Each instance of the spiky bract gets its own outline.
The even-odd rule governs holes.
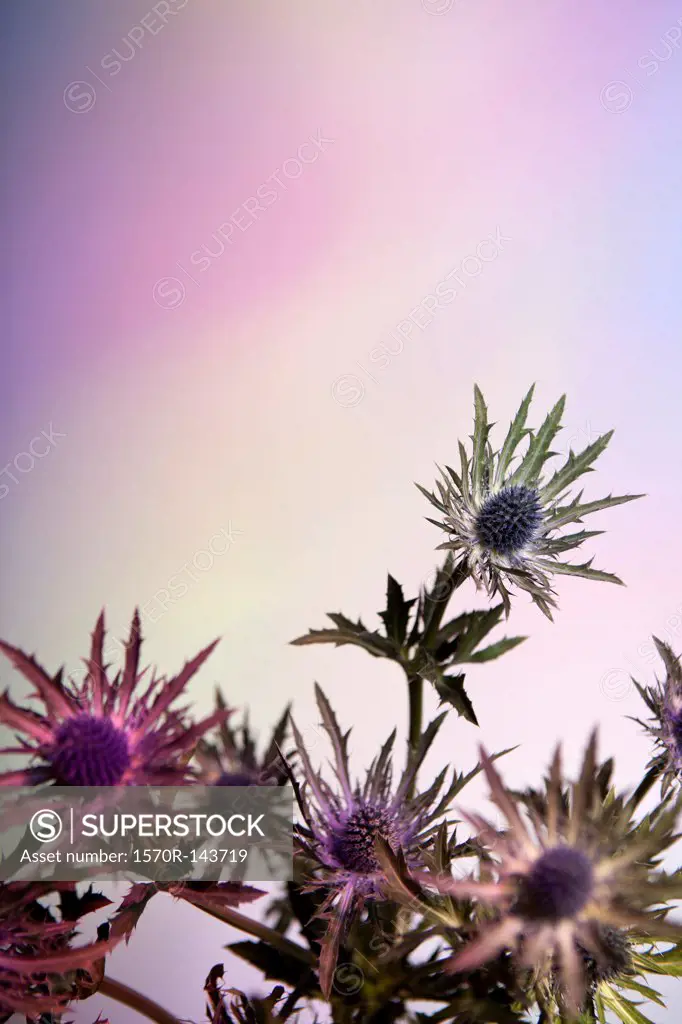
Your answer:
[[[271,737],[263,754],[258,754],[255,740],[247,716],[238,728],[234,728],[226,721],[219,726],[216,742],[207,737],[201,740],[197,748],[196,759],[201,767],[201,781],[208,785],[241,787],[246,786],[285,785],[288,780],[280,751],[287,734],[290,706],[288,705],[273,730]],[[226,707],[221,691],[216,689],[216,708],[223,711]]]
[[[301,761],[302,785],[290,768],[290,775],[304,823],[296,827],[296,849],[311,867],[305,890],[327,890],[319,915],[330,919],[320,958],[320,981],[324,993],[329,994],[340,944],[354,916],[369,901],[383,899],[385,877],[377,856],[377,846],[382,841],[414,868],[421,864],[421,851],[429,845],[436,827],[434,823],[447,811],[455,784],[462,785],[456,774],[451,787],[445,786],[446,770],[418,797],[409,796],[413,781],[445,716],[441,715],[427,728],[415,753],[410,755],[407,766],[396,788],[392,791],[392,750],[396,733],[392,733],[373,762],[362,785],[351,781],[348,754],[349,732],[342,734],[331,706],[318,685],[316,694],[323,725],[334,751],[337,788],[333,788],[314,770],[300,731],[292,724],[297,752]]]
[[[31,883],[0,883],[0,1022],[6,1022],[16,1014],[22,1014],[29,1021],[57,1020],[72,1000],[86,997],[96,990],[104,972],[104,956],[113,944],[105,941],[78,947],[71,946],[80,917],[109,905],[111,901],[90,888],[80,896],[76,893],[76,884],[71,882]],[[58,907],[52,909],[40,901],[55,894],[59,895]]]
[[[422,879],[450,896],[473,897],[496,908],[496,920],[450,960],[449,969],[457,973],[471,971],[497,956],[505,948],[513,951],[518,968],[534,970],[539,978],[548,977],[558,962],[563,997],[571,1013],[580,1011],[589,978],[584,954],[591,956],[600,969],[607,970],[609,960],[604,951],[603,928],[632,929],[658,939],[681,938],[682,929],[663,920],[660,904],[682,896],[682,879],[657,870],[660,855],[676,840],[675,825],[682,802],[663,805],[655,817],[636,822],[632,818],[639,794],[626,800],[611,790],[605,800],[601,788],[604,770],[596,764],[596,734],[586,749],[579,780],[564,794],[560,748],[556,751],[547,781],[545,798],[528,800],[507,790],[484,750],[482,758],[493,801],[507,819],[508,829],[502,832],[477,814],[466,815],[485,847],[484,881],[457,881],[424,875]]]
[[[669,645],[654,637],[653,641],[663,661],[666,672],[665,678],[657,681],[654,687],[643,687],[635,681],[635,685],[653,716],[648,724],[635,719],[656,741],[657,750],[647,767],[655,772],[662,780],[662,791],[664,795],[672,785],[682,779],[682,664]]]
[[[87,675],[82,684],[62,680],[62,669],[52,678],[32,657],[15,647],[0,641],[0,649],[33,687],[44,708],[42,713],[15,704],[6,692],[0,696],[0,722],[22,734],[17,747],[6,749],[0,753],[28,755],[34,761],[29,767],[0,774],[0,785],[22,786],[50,782],[62,785],[89,786],[134,785],[178,785],[195,777],[187,763],[202,734],[224,721],[230,712],[222,707],[195,725],[187,718],[186,709],[173,706],[215,646],[214,642],[187,663],[175,678],[153,677],[140,693],[140,683],[147,670],[138,670],[141,644],[140,619],[136,610],[127,642],[123,670],[110,680],[103,658],[105,627],[102,612],[93,631],[90,657],[86,659]]]
[[[564,528],[581,523],[588,514],[638,498],[642,495],[611,496],[582,504],[582,490],[574,496],[569,491],[576,480],[587,472],[608,444],[613,432],[602,435],[576,455],[571,450],[565,463],[552,475],[546,474],[545,464],[556,455],[550,448],[561,427],[565,398],[559,400],[537,431],[525,426],[534,388],[527,393],[499,450],[493,449],[489,439],[493,423],[489,423],[487,408],[480,390],[475,386],[475,419],[471,457],[459,443],[460,471],[445,467],[435,493],[416,485],[441,514],[440,520],[428,520],[447,532],[450,538],[439,547],[450,550],[463,558],[476,584],[485,588],[490,597],[500,594],[508,614],[513,586],[523,589],[549,618],[557,600],[551,579],[556,573],[621,584],[619,577],[592,568],[592,560],[578,565],[561,560],[564,554],[580,547],[584,541],[603,532],[580,530],[567,534]],[[526,437],[529,441],[521,454],[518,449]]]

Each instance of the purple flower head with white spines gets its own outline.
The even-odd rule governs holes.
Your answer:
[[[0,786],[29,786],[50,781],[58,785],[92,787],[124,785],[179,785],[196,777],[188,762],[200,737],[232,714],[224,706],[196,725],[187,719],[186,709],[173,706],[218,641],[211,644],[185,665],[173,679],[153,675],[143,692],[138,691],[146,670],[139,669],[141,643],[140,620],[136,610],[126,645],[123,670],[110,680],[103,658],[105,629],[103,612],[99,617],[92,635],[90,658],[86,659],[87,676],[82,684],[63,681],[61,670],[52,678],[30,655],[0,640],[0,649],[35,688],[35,695],[44,703],[43,713],[15,704],[6,693],[0,695],[0,723],[21,732],[17,747],[6,749],[0,753],[30,756],[33,762],[29,767],[0,774]]]
[[[412,796],[411,791],[415,777],[445,716],[441,715],[427,728],[416,752],[409,757],[407,767],[394,791],[392,785],[392,750],[396,733],[392,733],[371,765],[363,784],[352,782],[349,769],[348,742],[350,731],[342,735],[335,715],[323,691],[316,685],[316,696],[323,727],[333,747],[337,787],[331,787],[313,767],[300,731],[292,724],[297,753],[300,759],[302,784],[290,767],[289,774],[304,822],[296,826],[296,851],[312,868],[305,886],[306,891],[323,890],[326,896],[318,915],[330,920],[320,956],[320,984],[327,997],[330,992],[339,948],[355,915],[359,913],[367,901],[383,899],[385,878],[377,853],[378,846],[384,842],[396,855],[401,854],[408,866],[417,868],[423,864],[421,853],[429,844],[438,826],[437,822],[448,809],[457,776],[455,771],[452,786],[444,788],[445,770],[422,795]]]
[[[663,795],[674,782],[682,780],[682,667],[679,659],[667,644],[653,636],[654,643],[666,669],[666,678],[662,681],[658,680],[655,687],[642,687],[635,681],[635,685],[654,718],[648,724],[634,718],[656,741],[657,751],[647,767],[655,769],[662,778]]]
[[[553,577],[563,574],[618,584],[623,583],[616,575],[592,568],[592,559],[582,563],[565,562],[565,555],[581,548],[585,541],[604,532],[582,529],[585,516],[635,499],[643,495],[608,496],[595,501],[583,502],[583,491],[575,492],[574,483],[589,472],[610,441],[613,431],[603,434],[577,454],[570,449],[565,463],[548,471],[557,453],[551,447],[561,429],[566,397],[561,397],[536,430],[526,425],[534,390],[532,386],[518,409],[500,449],[493,446],[491,438],[495,424],[489,421],[487,405],[478,386],[474,388],[474,427],[471,454],[459,443],[459,471],[449,466],[442,468],[433,492],[416,485],[440,514],[438,519],[428,519],[449,536],[439,547],[453,552],[461,565],[466,565],[471,579],[491,597],[500,594],[508,616],[511,608],[511,594],[517,588],[525,591],[550,620],[557,601]]]

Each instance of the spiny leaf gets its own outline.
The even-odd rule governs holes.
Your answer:
[[[399,649],[405,642],[411,609],[415,603],[417,599],[405,600],[402,587],[390,574],[387,582],[386,611],[379,614],[383,622],[387,637],[393,641]]]
[[[492,623],[491,628],[501,620],[503,613],[503,605],[501,604],[486,610],[481,609],[461,614],[442,626],[438,633],[438,644],[447,641],[456,636],[473,632],[476,624],[482,619],[487,623]],[[485,632],[480,635],[485,636]]]
[[[470,656],[484,637],[488,635],[499,622],[503,611],[502,605],[497,605],[490,609],[473,615],[466,631],[462,634],[457,655],[453,660],[453,664],[462,663],[470,660]]]
[[[578,532],[551,539],[545,539],[544,546],[546,552],[550,555],[554,555],[567,552],[581,545],[587,540],[593,537],[601,535],[605,532],[600,530],[592,531],[583,530]]]
[[[592,471],[590,467],[607,447],[615,431],[611,430],[599,438],[577,455],[570,451],[565,465],[559,470],[554,475],[542,489],[541,494],[543,502],[550,501],[561,494],[568,486],[585,473]]]
[[[474,432],[472,438],[473,446],[472,469],[472,488],[475,495],[481,495],[481,486],[484,476],[486,447],[489,433],[491,428],[487,420],[487,408],[482,393],[476,384],[474,390],[474,403],[475,411]]]
[[[565,394],[559,400],[547,416],[536,436],[532,436],[527,452],[521,463],[507,482],[507,485],[522,484],[533,485],[537,480],[544,464],[551,456],[550,447],[553,440],[561,428],[561,421],[565,406]]]
[[[581,504],[582,492],[580,492],[574,501],[565,506],[555,507],[547,518],[547,523],[550,528],[555,529],[573,522],[577,523],[581,522],[583,517],[589,514],[624,503],[644,497],[643,494],[619,496],[609,495],[605,498],[587,503]]]
[[[618,993],[612,987],[602,986],[600,990],[600,996],[606,1006],[614,1012],[624,1024],[653,1024],[655,1023],[637,1009],[637,1004],[634,1004]]]
[[[131,886],[110,923],[110,933],[113,938],[125,938],[126,944],[130,939],[131,935],[148,903],[156,894],[158,890],[154,883],[136,883]]]
[[[241,959],[258,969],[262,973],[264,978],[284,982],[293,986],[297,985],[302,979],[305,969],[299,960],[272,948],[264,942],[242,941],[224,947]],[[313,980],[314,976],[311,971],[310,979]]]
[[[465,677],[464,673],[452,676],[445,674],[437,664],[433,663],[425,667],[419,674],[433,684],[442,702],[449,704],[456,709],[460,716],[475,725],[479,724],[476,717],[473,706],[464,688],[463,684]]]
[[[502,483],[515,451],[519,444],[530,431],[525,426],[534,391],[535,384],[533,384],[524,399],[514,419],[511,424],[498,458],[495,481],[498,486]]]
[[[537,559],[538,564],[544,568],[558,574],[578,576],[595,580],[613,583],[619,585],[624,585],[622,580],[613,574],[591,568],[593,559],[581,564],[572,564],[544,559]]]
[[[505,653],[514,648],[527,639],[527,637],[514,637],[503,639],[466,657],[466,663],[481,663],[496,659]]]
[[[376,657],[395,657],[395,650],[393,644],[377,632],[368,630],[361,622],[355,623],[338,613],[328,613],[328,617],[336,624],[336,629],[309,630],[307,634],[297,638],[290,642],[293,646],[300,646],[323,643],[332,643],[336,646],[353,645],[361,647],[369,653]]]

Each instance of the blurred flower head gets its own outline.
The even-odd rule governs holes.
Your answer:
[[[663,779],[663,793],[665,794],[674,781],[682,779],[682,667],[679,659],[668,645],[654,637],[654,642],[666,670],[666,675],[663,681],[658,680],[654,687],[643,687],[635,682],[636,687],[654,717],[648,724],[635,719],[656,741],[657,750],[648,767]]]
[[[451,896],[473,897],[496,908],[496,919],[449,961],[449,970],[457,973],[470,971],[495,958],[503,950],[512,949],[518,968],[536,971],[539,978],[548,977],[558,964],[562,997],[570,1012],[579,1013],[590,979],[590,959],[594,960],[592,979],[626,968],[627,952],[619,939],[608,943],[615,930],[632,929],[655,938],[680,940],[682,929],[663,920],[662,902],[682,896],[682,880],[657,870],[659,856],[677,839],[674,830],[681,803],[662,806],[658,814],[636,823],[631,817],[637,798],[623,799],[611,790],[605,800],[600,790],[600,770],[596,763],[596,738],[594,734],[586,751],[579,779],[565,796],[562,783],[561,752],[557,748],[546,784],[544,807],[536,798],[530,802],[508,791],[484,751],[482,757],[493,801],[507,819],[508,829],[503,832],[477,814],[466,815],[486,849],[481,880],[454,880],[422,875],[423,880]]]
[[[124,668],[111,680],[103,660],[104,616],[102,612],[92,634],[90,658],[86,659],[87,675],[83,683],[63,682],[61,670],[52,678],[31,656],[0,640],[0,649],[35,689],[33,695],[43,703],[42,713],[15,704],[6,692],[0,696],[0,722],[24,735],[17,737],[19,745],[0,752],[30,756],[32,763],[27,767],[0,775],[0,785],[30,785],[51,781],[56,784],[93,787],[119,785],[177,785],[194,777],[187,763],[200,737],[227,717],[230,712],[223,707],[195,725],[187,719],[186,708],[174,707],[187,685],[215,647],[216,641],[198,654],[173,679],[153,676],[144,690],[140,685],[147,670],[139,671],[141,637],[139,616],[136,610],[126,646]]]
[[[208,737],[202,738],[197,747],[196,758],[201,770],[201,781],[208,785],[240,787],[244,786],[285,785],[288,779],[280,751],[286,737],[290,710],[289,704],[274,728],[269,742],[263,754],[259,755],[247,716],[238,728],[232,728],[227,721],[222,721],[217,731],[217,743]],[[227,709],[222,694],[216,690],[216,707],[218,711]]]
[[[631,944],[625,931],[604,926],[598,926],[595,930],[595,939],[598,944],[599,954],[595,955],[578,942],[577,947],[582,958],[588,987],[591,989],[605,982],[613,981],[623,976],[634,973]]]
[[[429,520],[449,534],[449,540],[439,546],[461,555],[478,586],[483,586],[491,597],[499,593],[509,613],[511,586],[523,589],[549,618],[557,599],[551,583],[554,574],[571,575],[621,584],[619,577],[592,568],[592,561],[576,565],[562,560],[564,554],[580,547],[584,541],[603,532],[580,530],[566,533],[564,528],[581,523],[586,515],[636,498],[642,495],[618,496],[582,503],[582,491],[571,496],[571,485],[588,471],[608,444],[613,432],[606,433],[576,455],[571,451],[565,464],[552,475],[546,473],[545,464],[556,455],[550,448],[560,429],[566,399],[561,397],[537,431],[527,428],[526,422],[534,388],[527,393],[499,450],[493,450],[489,438],[492,427],[482,393],[475,387],[475,423],[470,457],[463,444],[459,443],[460,471],[446,467],[434,493],[418,487],[441,514],[440,520]],[[517,450],[526,437],[529,441],[522,454]]]
[[[325,890],[325,899],[318,914],[330,921],[320,958],[320,981],[324,995],[330,993],[339,947],[355,914],[360,911],[366,901],[383,899],[385,876],[377,855],[377,847],[382,841],[396,854],[401,854],[408,865],[417,868],[421,863],[420,851],[429,843],[435,830],[433,823],[446,811],[450,801],[450,790],[443,791],[447,771],[442,772],[426,792],[418,796],[410,796],[413,781],[445,715],[441,715],[427,729],[416,752],[410,755],[407,767],[396,787],[392,789],[392,754],[395,732],[391,735],[370,767],[363,784],[351,782],[348,753],[349,732],[342,734],[331,706],[320,687],[316,685],[316,695],[323,725],[334,751],[336,786],[331,786],[313,768],[302,737],[296,726],[292,725],[296,747],[301,763],[302,785],[290,771],[291,779],[305,824],[296,827],[296,849],[312,867],[305,890]]]

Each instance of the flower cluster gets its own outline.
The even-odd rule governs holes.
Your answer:
[[[555,577],[566,575],[619,583],[617,576],[563,558],[602,532],[582,529],[584,517],[634,499],[633,494],[585,500],[574,488],[608,446],[609,432],[549,471],[564,410],[563,397],[536,428],[527,425],[534,388],[530,388],[499,447],[494,447],[486,402],[475,387],[472,448],[459,444],[459,470],[446,466],[433,491],[420,488],[440,517],[430,521],[447,533],[445,560],[411,599],[392,575],[377,629],[335,611],[329,615],[333,628],[311,630],[291,643],[352,645],[399,667],[407,711],[362,773],[352,768],[351,729],[342,729],[328,695],[316,684],[316,714],[332,757],[330,765],[314,764],[308,732],[287,705],[260,753],[246,713],[238,727],[219,689],[214,712],[198,722],[179,701],[216,644],[206,647],[171,678],[140,669],[141,625],[135,612],[120,671],[113,676],[104,661],[104,616],[95,625],[83,684],[49,673],[19,648],[0,641],[0,649],[31,686],[39,709],[0,695],[0,723],[16,732],[16,743],[1,752],[29,761],[0,775],[3,787],[113,787],[130,786],[287,787],[296,806],[293,871],[284,891],[258,919],[234,909],[264,895],[240,881],[137,881],[90,944],[75,946],[79,918],[110,903],[91,890],[79,896],[74,883],[0,882],[0,1024],[19,1012],[31,1024],[58,1024],[69,1004],[99,991],[158,1021],[175,1022],[171,1013],[106,974],[106,955],[124,938],[127,942],[147,905],[158,893],[171,894],[250,937],[226,947],[277,985],[266,994],[247,994],[224,981],[224,964],[214,965],[205,982],[206,1015],[213,1024],[266,1024],[328,1020],[338,1024],[396,1024],[400,1021],[517,1024],[604,1024],[609,1014],[625,1024],[652,1024],[637,999],[664,1006],[650,976],[682,974],[682,926],[669,918],[682,893],[682,869],[667,871],[682,808],[682,666],[670,646],[655,640],[666,674],[652,686],[636,685],[652,717],[644,726],[656,749],[633,792],[620,792],[613,783],[613,761],[598,762],[596,730],[587,745],[577,778],[565,780],[559,743],[542,785],[515,791],[505,784],[496,764],[512,750],[489,755],[481,746],[479,763],[464,773],[458,765],[456,715],[479,726],[463,668],[507,656],[525,637],[494,636],[521,591],[551,620],[559,604]],[[482,771],[501,822],[459,806],[459,794]],[[468,580],[496,603],[485,608],[449,610]],[[428,725],[424,720],[424,683],[433,687],[445,709]],[[426,767],[447,734],[449,762],[424,781]],[[658,802],[641,810],[660,779]],[[60,901],[56,910],[43,902],[50,893]],[[397,738],[404,726],[404,756]]]

